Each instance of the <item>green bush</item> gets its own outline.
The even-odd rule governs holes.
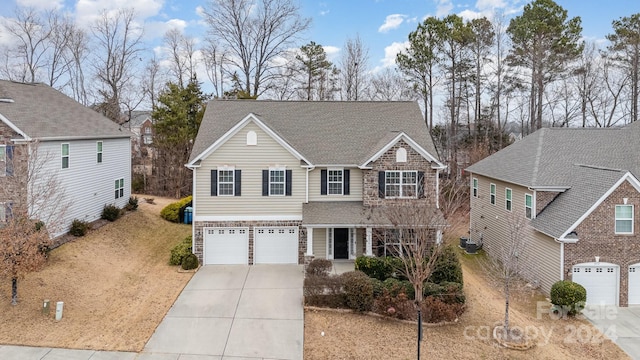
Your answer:
[[[450,304],[458,303],[459,304],[464,304],[466,300],[463,290],[463,285],[459,283],[451,282],[444,282],[440,284],[430,283],[432,282],[426,282],[423,286],[423,292],[424,298],[431,297],[437,298],[445,303]]]
[[[306,276],[328,276],[333,266],[332,261],[325,259],[314,259],[307,265],[306,272]]]
[[[74,219],[70,227],[69,233],[74,236],[79,237],[83,236],[88,232],[89,228],[89,223],[78,219]]]
[[[133,211],[137,210],[138,206],[138,198],[134,196],[132,197],[130,197],[128,202],[125,208],[128,211]]]
[[[199,262],[197,257],[195,254],[191,253],[184,257],[183,258],[181,264],[182,269],[186,270],[190,270],[195,269],[199,266]]]
[[[415,299],[415,290],[412,284],[407,280],[401,280],[393,278],[387,278],[383,283],[384,289],[393,297],[397,297],[400,293],[404,293],[409,299]]]
[[[337,308],[345,308],[346,306],[345,296],[342,290],[342,276],[322,276],[312,275],[305,277],[303,289],[305,305],[322,307]]]
[[[445,282],[463,283],[463,277],[461,265],[455,250],[450,245],[443,248],[435,263],[435,265],[431,275],[427,281],[438,284]]]
[[[582,285],[571,281],[561,280],[553,284],[550,293],[551,303],[562,308],[564,314],[572,316],[580,312],[584,307],[587,295],[586,290]]]
[[[386,258],[379,257],[363,256],[356,257],[355,264],[355,269],[361,271],[370,277],[383,281],[392,276],[393,270],[388,262]]]
[[[383,295],[385,288],[383,281],[379,280],[380,279],[372,278],[371,277],[369,278],[373,288],[373,292],[374,298],[377,298]]]
[[[101,216],[102,219],[105,219],[112,222],[116,220],[120,217],[121,213],[121,209],[114,205],[110,204],[104,206]]]
[[[160,214],[163,219],[173,222],[178,223],[182,222],[180,215],[186,206],[192,202],[192,196],[188,196],[170,204],[166,206],[162,209]]]
[[[192,238],[190,235],[186,237],[171,250],[169,262],[170,265],[181,265],[183,260],[187,256],[192,253]]]
[[[346,304],[349,308],[359,312],[371,311],[373,304],[373,286],[368,276],[360,271],[351,271],[353,272],[348,272],[341,275]]]

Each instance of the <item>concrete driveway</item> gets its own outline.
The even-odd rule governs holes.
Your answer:
[[[202,267],[189,282],[146,345],[139,359],[196,359],[200,360],[219,359],[290,359],[295,360],[303,358],[303,308],[302,303],[303,267],[299,265],[222,265]]]
[[[589,306],[582,312],[597,329],[614,342],[622,349],[633,359],[640,360],[640,306],[623,307],[609,306]]]

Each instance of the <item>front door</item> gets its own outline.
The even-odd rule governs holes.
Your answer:
[[[334,228],[334,259],[349,259],[349,245],[348,247],[349,239],[349,228]]]

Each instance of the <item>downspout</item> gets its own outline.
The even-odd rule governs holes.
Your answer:
[[[560,254],[560,280],[564,280],[564,247],[565,243],[564,242],[560,242],[561,249]]]
[[[313,166],[311,167],[307,167],[306,178],[305,200],[305,203],[309,204],[309,173],[316,168]]]
[[[440,169],[436,169],[436,208],[439,209],[439,177]]]

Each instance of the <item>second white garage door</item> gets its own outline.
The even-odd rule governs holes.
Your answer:
[[[298,264],[298,227],[256,227],[254,230],[254,264]]]
[[[640,305],[640,263],[634,264],[629,267],[628,286],[628,305]]]
[[[248,228],[240,228],[222,227],[220,228],[208,228],[204,229],[204,264],[248,264]]]
[[[614,264],[606,263],[584,263],[573,266],[573,281],[582,285],[587,290],[587,305],[617,305],[618,291],[618,278],[619,266]]]

